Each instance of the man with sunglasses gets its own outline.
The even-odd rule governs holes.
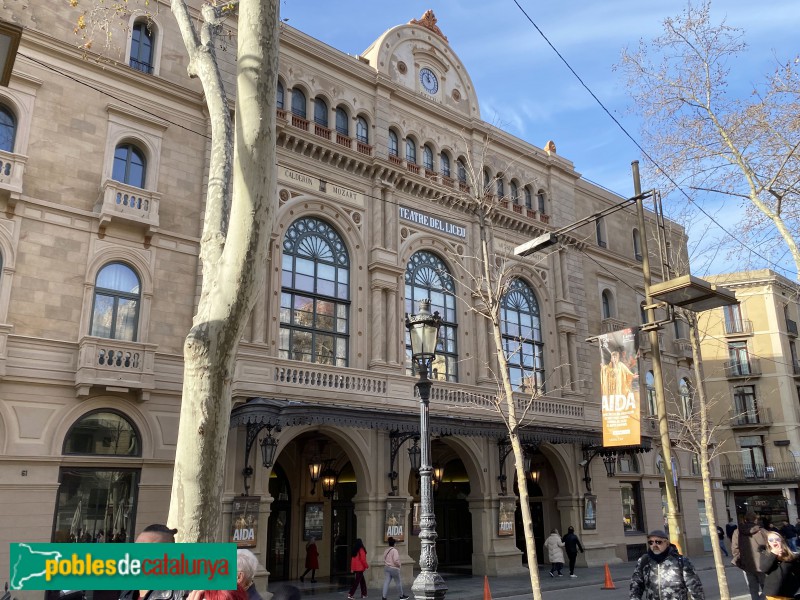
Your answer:
[[[662,600],[705,600],[702,584],[691,562],[680,554],[675,546],[670,544],[667,534],[661,530],[653,530],[647,536],[648,551],[638,561],[630,582],[630,600],[645,600],[655,598]]]

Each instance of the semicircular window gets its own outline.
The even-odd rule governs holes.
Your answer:
[[[532,289],[520,279],[515,279],[510,282],[508,289],[501,300],[501,329],[503,344],[512,386],[517,390],[530,392],[541,393],[545,392],[544,369],[544,346],[542,338],[539,304]]]
[[[280,339],[279,356],[283,358],[343,367],[348,365],[349,322],[349,257],[343,240],[335,230],[325,222],[315,218],[302,218],[292,223],[287,230],[283,241],[281,306],[280,313]]]
[[[112,411],[97,411],[86,414],[73,424],[66,436],[63,449],[63,455],[102,455],[125,456],[141,456],[142,452],[139,433],[130,421],[120,414]]]
[[[426,251],[419,251],[412,255],[407,265],[405,276],[405,310],[407,314],[417,313],[419,300],[430,299],[431,303],[430,312],[439,312],[442,319],[435,358],[431,368],[432,378],[449,381],[457,381],[457,365],[458,359],[456,333],[457,326],[455,305],[456,301],[454,284],[451,274],[441,259],[434,254]],[[410,335],[407,330],[405,334],[406,348],[406,374],[412,374]]]

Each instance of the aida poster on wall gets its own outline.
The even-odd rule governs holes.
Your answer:
[[[603,446],[610,447],[640,444],[640,408],[638,374],[638,339],[639,327],[625,329],[598,336],[600,346]]]

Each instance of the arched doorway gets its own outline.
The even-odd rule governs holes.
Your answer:
[[[536,551],[537,563],[542,564],[545,562],[543,554],[543,547],[545,535],[543,501],[544,497],[542,490],[538,483],[528,480],[527,485],[529,504],[531,515]],[[524,526],[522,516],[522,512],[519,500],[519,491],[515,478],[514,488],[514,492],[518,499],[515,514],[515,524],[516,546],[522,553],[522,561],[524,565],[528,565],[528,559],[526,549]]]
[[[472,520],[467,499],[470,493],[470,483],[465,467],[460,458],[453,458],[443,465],[442,478],[434,492],[434,507],[437,534],[436,549],[439,565],[442,570],[472,573]]]
[[[279,465],[274,465],[269,482],[269,492],[273,500],[268,522],[267,547],[267,568],[270,573],[270,578],[275,581],[288,580],[290,576],[290,553],[292,511],[291,510],[291,491],[288,479],[284,471]]]

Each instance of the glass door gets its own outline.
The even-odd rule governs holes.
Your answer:
[[[267,545],[267,568],[270,573],[270,580],[277,581],[290,579],[290,558],[289,545],[290,539],[289,535],[291,523],[291,512],[289,484],[284,471],[276,464],[273,469],[269,484],[270,495],[274,498],[268,522]]]

